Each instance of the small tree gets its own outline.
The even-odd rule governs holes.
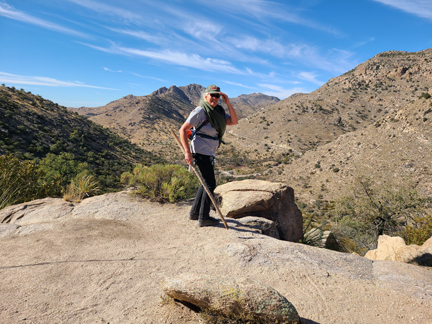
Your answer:
[[[376,248],[377,240],[378,236],[383,234],[392,235],[398,235],[407,225],[412,223],[416,217],[425,217],[427,212],[426,209],[431,200],[430,198],[421,198],[413,187],[409,185],[409,182],[402,181],[396,185],[385,184],[379,187],[375,185],[372,179],[363,176],[355,179],[353,189],[351,194],[336,201],[332,216],[337,223],[335,231],[337,236],[348,238],[355,242],[355,252],[362,254],[371,249]]]

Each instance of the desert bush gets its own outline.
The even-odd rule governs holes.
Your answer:
[[[429,93],[422,93],[419,97],[419,99],[424,98],[424,99],[428,99],[432,97],[431,96]]]
[[[0,209],[10,205],[25,202],[44,197],[51,192],[48,182],[44,181],[45,176],[44,172],[40,170],[38,164],[34,161],[21,161],[17,158],[10,155],[2,155],[0,158]]]
[[[396,185],[386,184],[377,187],[369,177],[358,177],[355,181],[351,194],[341,198],[335,202],[335,207],[331,212],[331,217],[335,225],[333,229],[335,235],[339,242],[345,241],[350,243],[344,247],[347,252],[355,252],[362,255],[369,250],[376,248],[378,236],[383,234],[392,235],[397,235],[404,230],[407,225],[411,223],[418,217],[425,217],[429,203],[430,206],[431,198],[421,198],[411,184],[407,181],[402,180]]]
[[[413,224],[408,225],[404,229],[400,234],[407,244],[414,244],[421,245],[427,240],[432,237],[432,215],[428,215],[430,216],[422,217],[418,216],[413,219]]]
[[[89,166],[87,163],[76,160],[74,154],[64,152],[58,155],[48,153],[46,157],[41,160],[40,164],[40,168],[46,175],[46,180],[51,183],[58,183],[57,190],[59,194],[63,188],[65,188],[70,182],[73,179],[79,174],[85,170],[88,170]]]
[[[156,164],[149,167],[141,165],[137,165],[134,169],[132,173],[128,172],[122,174],[121,179],[122,183],[131,186],[138,187],[137,193],[154,201],[167,202],[174,202],[181,199],[185,199],[193,197],[197,190],[199,185],[199,181],[193,173],[189,173],[186,168],[179,165],[172,165]]]
[[[83,198],[89,197],[95,193],[99,190],[98,182],[93,175],[86,170],[77,175],[66,188],[63,197],[64,201],[80,202]]]

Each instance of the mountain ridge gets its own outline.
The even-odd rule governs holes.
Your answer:
[[[87,117],[91,120],[108,128],[142,147],[162,156],[172,156],[175,149],[171,139],[170,128],[178,129],[193,109],[198,106],[205,90],[203,86],[196,84],[178,87],[174,85],[168,88],[162,87],[148,95],[142,96],[127,95],[104,106],[94,107],[68,108],[71,110]],[[240,98],[230,98],[231,103],[236,106],[236,111],[240,118],[253,113],[278,101],[278,98],[255,93],[251,95],[244,95]],[[227,106],[220,100],[221,105],[227,110]]]

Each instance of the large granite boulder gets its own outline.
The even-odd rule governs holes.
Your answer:
[[[247,278],[238,278],[240,279],[204,276],[188,274],[183,274],[173,278],[167,278],[162,281],[162,290],[170,297],[185,302],[221,315],[231,319],[244,320],[260,320],[266,323],[299,323],[300,319],[297,311],[293,305],[283,296],[272,288]]]
[[[385,235],[381,235],[378,239],[378,244],[377,249],[368,251],[365,256],[367,258],[371,260],[389,260],[415,264],[432,267],[432,237],[427,240],[422,246],[414,245],[416,244],[407,245],[401,237],[392,237]]]
[[[303,217],[294,200],[294,190],[286,185],[281,183],[275,183],[258,180],[244,180],[227,183],[216,188],[215,193],[219,202],[221,211],[227,218],[242,218],[248,216],[253,216],[262,217],[273,221],[277,223],[280,239],[298,243],[303,237]]]

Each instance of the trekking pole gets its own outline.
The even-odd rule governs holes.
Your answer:
[[[224,218],[220,210],[217,205],[212,193],[210,191],[206,185],[201,175],[196,168],[193,162],[190,166],[197,176],[202,186],[203,186],[211,200],[224,224],[226,229],[227,229],[228,231],[229,227]],[[184,149],[179,138],[178,137],[171,128],[170,131],[174,138],[175,138],[183,153],[184,155]]]

